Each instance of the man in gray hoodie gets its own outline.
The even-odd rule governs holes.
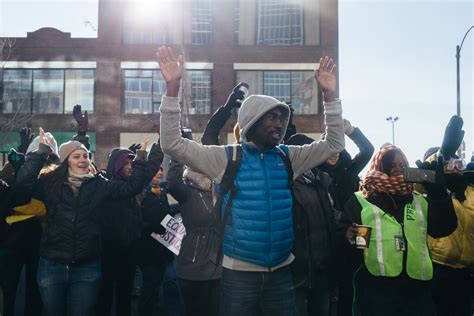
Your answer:
[[[220,305],[221,315],[253,315],[260,307],[265,315],[294,315],[296,312],[291,273],[289,265],[295,257],[291,253],[293,239],[292,214],[291,181],[310,169],[322,163],[327,159],[344,148],[344,134],[341,104],[335,97],[336,83],[335,66],[331,58],[325,57],[320,59],[320,67],[315,77],[324,94],[324,103],[327,137],[322,141],[303,146],[291,146],[279,145],[283,138],[288,124],[289,107],[271,96],[257,95],[250,96],[242,103],[238,116],[238,123],[240,127],[240,145],[242,149],[242,159],[234,180],[235,194],[225,226],[223,238],[223,268],[221,282],[221,298]],[[161,71],[167,85],[167,91],[160,108],[161,117],[160,128],[162,149],[166,153],[201,173],[205,174],[215,182],[218,189],[228,162],[226,146],[205,146],[181,137],[180,124],[181,119],[178,95],[183,68],[183,62],[181,57],[176,58],[170,47],[160,47],[157,56]],[[282,152],[288,158],[293,170],[293,179],[289,179],[289,175]],[[226,204],[227,195],[222,204]]]

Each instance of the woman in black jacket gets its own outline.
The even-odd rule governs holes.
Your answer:
[[[87,148],[78,141],[69,141],[60,146],[59,154],[61,164],[56,168],[38,177],[38,173],[51,149],[42,129],[40,129],[40,145],[38,150],[30,154],[17,177],[16,192],[19,192],[15,202],[20,205],[34,197],[44,202],[47,212],[44,230],[40,248],[40,259],[37,278],[44,307],[44,315],[93,315],[98,296],[101,274],[100,259],[100,232],[97,213],[100,204],[109,199],[125,199],[130,198],[141,192],[149,180],[149,168],[146,162],[146,151],[139,151],[133,164],[134,169],[128,181],[124,182],[109,181],[99,174],[94,173]]]

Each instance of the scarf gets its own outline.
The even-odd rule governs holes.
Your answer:
[[[88,173],[83,175],[75,174],[69,167],[68,174],[67,183],[72,189],[75,197],[77,197],[79,193],[79,190],[82,184],[85,180],[93,178],[95,176],[90,172]]]
[[[360,180],[360,185],[364,195],[366,197],[375,193],[386,193],[399,196],[410,194],[413,192],[413,185],[404,181],[403,175],[395,176],[390,176],[382,171],[382,159],[387,152],[394,150],[400,154],[404,160],[407,166],[409,165],[406,157],[402,151],[397,147],[392,145],[380,149],[371,160],[370,168],[367,174]]]

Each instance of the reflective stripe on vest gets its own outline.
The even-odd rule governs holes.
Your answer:
[[[373,227],[370,239],[369,248],[364,250],[364,261],[367,268],[372,275],[379,276],[396,277],[402,272],[404,251],[396,250],[396,236],[404,236],[405,242],[407,248],[405,252],[407,256],[406,269],[408,276],[413,279],[422,280],[430,280],[432,277],[432,264],[427,245],[427,202],[423,197],[417,194],[413,194],[413,202],[405,205],[404,212],[404,223],[403,228],[393,217],[365,199],[360,191],[355,194],[362,207],[361,216],[362,224]]]

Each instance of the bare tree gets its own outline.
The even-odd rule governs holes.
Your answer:
[[[8,133],[13,132],[17,132],[21,128],[30,124],[35,115],[34,113],[29,112],[25,113],[18,110],[24,107],[29,101],[29,96],[24,94],[19,90],[15,94],[6,93],[4,78],[0,78],[1,85],[0,86],[1,90],[0,109],[0,146],[8,144],[9,140]],[[4,77],[6,63],[9,61],[13,53],[14,46],[16,42],[16,39],[8,38],[0,38],[0,67],[1,69],[0,74]],[[17,103],[16,110],[9,113],[5,113],[5,105],[13,101],[14,98]]]

